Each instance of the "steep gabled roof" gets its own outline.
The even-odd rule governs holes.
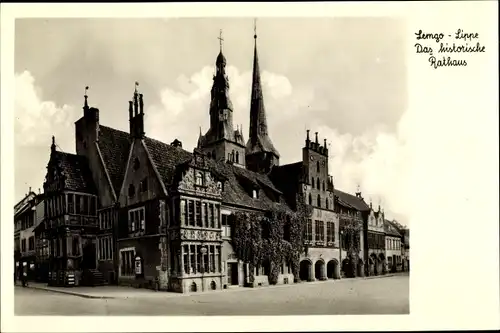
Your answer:
[[[105,126],[99,125],[100,131],[98,145],[106,168],[111,180],[112,186],[116,194],[119,195],[124,176],[130,148],[131,144],[130,145],[129,133],[118,130]]]
[[[398,237],[402,237],[402,235],[399,231],[397,227],[390,221],[388,220],[384,220],[384,232],[388,235]]]
[[[267,210],[276,205],[284,209],[289,209],[285,202],[281,192],[266,175],[258,173],[224,162],[218,162],[207,158],[209,169],[216,174],[223,176],[227,181],[225,182],[222,200],[225,204],[235,205],[262,210]],[[128,133],[104,126],[100,126],[101,130],[99,140],[100,149],[114,187],[119,190],[122,184],[127,163],[130,146],[130,141]],[[187,151],[181,148],[145,136],[144,142],[154,164],[165,186],[172,185],[178,166],[187,163],[194,157],[193,153]],[[253,199],[248,189],[244,188],[242,178],[265,190],[259,192],[259,198]],[[279,196],[278,203],[268,196],[269,191]]]
[[[175,173],[176,166],[186,162],[193,158],[193,154],[179,147],[176,147],[151,138],[145,137],[144,140],[145,144],[158,171],[165,185],[169,185],[172,183]]]
[[[96,189],[88,163],[86,156],[76,155],[58,151],[54,151],[51,156],[51,163],[56,163],[60,171],[64,177],[64,188],[71,191],[88,193],[93,194],[97,194]]]
[[[334,193],[338,198],[340,204],[345,206],[349,208],[355,209],[359,211],[369,211],[370,207],[364,202],[364,200],[348,193],[341,191],[337,189],[334,189]]]

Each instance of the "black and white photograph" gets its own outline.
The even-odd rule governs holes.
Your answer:
[[[499,132],[491,120],[499,115],[477,110],[465,117],[460,114],[480,99],[490,111],[494,89],[481,91],[477,81],[494,72],[485,69],[497,47],[483,34],[488,24],[422,24],[419,30],[408,15],[364,11],[362,15],[282,15],[271,9],[230,15],[164,15],[142,16],[129,15],[37,16],[12,18],[9,101],[10,128],[11,155],[1,159],[11,161],[12,171],[1,176],[9,187],[9,202],[2,201],[2,242],[10,237],[7,249],[2,249],[2,294],[9,283],[12,311],[17,320],[31,316],[86,317],[86,322],[114,316],[162,318],[165,324],[179,316],[203,326],[202,318],[232,318],[261,316],[262,325],[271,317],[324,316],[346,320],[342,315],[394,315],[402,321],[422,310],[420,291],[435,295],[439,305],[453,300],[436,296],[447,280],[462,275],[487,283],[481,263],[459,263],[447,253],[469,252],[465,237],[473,237],[455,217],[462,208],[462,220],[473,213],[467,205],[487,206],[471,196],[460,199],[445,198],[450,192],[459,195],[490,186],[483,194],[498,192],[498,159],[492,160],[475,182],[460,177],[478,166],[459,165],[459,146],[481,165],[489,155],[475,149]],[[439,88],[449,97],[463,75],[469,75],[464,91],[456,91],[457,101],[443,100]],[[484,239],[466,258],[479,256],[493,238]],[[496,217],[484,209],[485,229]],[[452,265],[462,265],[463,272],[451,273]],[[447,288],[459,288],[457,280]],[[2,100],[5,83],[2,73]]]

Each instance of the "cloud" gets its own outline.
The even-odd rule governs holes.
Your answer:
[[[67,105],[57,106],[54,102],[42,100],[40,90],[35,85],[35,80],[29,71],[25,71],[20,74],[15,74],[15,141],[16,145],[25,146],[50,146],[51,136],[55,135],[59,145],[66,150],[72,150],[71,139],[74,135],[67,127],[71,128],[76,118],[76,113],[74,108]]]
[[[335,185],[342,190],[353,193],[359,184],[367,201],[371,197],[375,206],[381,203],[388,216],[397,216],[406,215],[410,208],[410,197],[408,191],[408,177],[410,177],[411,158],[409,142],[409,113],[405,113],[400,120],[396,133],[386,131],[384,124],[375,124],[361,135],[353,135],[349,133],[341,133],[335,124],[325,123],[315,112],[311,105],[321,105],[328,102],[320,99],[310,88],[294,87],[287,77],[279,74],[263,71],[262,76],[263,90],[271,137],[281,154],[281,163],[285,164],[300,160],[306,127],[319,134],[321,142],[327,137],[330,147],[329,173],[335,177]],[[185,149],[192,150],[196,144],[200,125],[205,133],[208,128],[210,92],[212,84],[213,67],[206,66],[189,77],[182,74],[177,80],[177,86],[162,89],[160,95],[161,105],[152,105],[148,110],[146,116],[146,132],[151,136],[170,143],[175,137],[181,140]],[[251,81],[252,75],[251,71],[241,72],[234,66],[228,66],[226,70],[230,85],[230,94],[234,108],[234,124],[243,125],[245,139],[248,139],[248,129]]]
[[[49,152],[52,134],[56,137],[56,143],[61,150],[69,152],[74,151],[74,137],[73,124],[76,116],[74,108],[68,105],[58,106],[53,101],[46,101],[42,99],[40,89],[36,86],[34,78],[28,70],[15,75],[15,115],[14,119],[15,173],[15,197],[20,200],[30,186],[34,190],[42,186],[46,171],[46,166],[49,159]]]
[[[412,146],[418,136],[410,125],[416,114],[409,111],[405,112],[399,121],[396,132],[387,131],[384,124],[373,124],[371,128],[359,136],[340,131],[338,125],[326,122],[315,113],[314,106],[326,103],[309,88],[295,85],[284,75],[262,71],[262,82],[271,138],[280,152],[282,165],[301,160],[301,152],[306,128],[319,132],[321,143],[326,137],[330,146],[329,169],[335,180],[335,187],[353,194],[359,184],[367,202],[371,198],[375,206],[381,203],[388,216],[408,216],[411,210],[410,189]],[[55,102],[43,100],[41,91],[36,87],[35,80],[29,71],[16,75],[15,121],[16,167],[16,193],[24,191],[27,185],[35,187],[43,181],[51,136],[55,135],[60,149],[70,152],[74,151],[74,122],[79,116],[78,111],[67,105],[58,106]],[[159,90],[159,103],[148,106],[146,112],[146,134],[168,143],[177,138],[181,140],[185,149],[192,150],[196,145],[200,125],[205,133],[209,124],[209,105],[214,67],[206,66],[193,74],[179,76],[174,87],[165,87]],[[252,72],[248,71],[242,72],[234,66],[228,66],[226,71],[230,81],[230,94],[234,108],[234,125],[243,125],[244,137],[248,139],[249,110]],[[43,153],[34,154],[33,147],[42,148]]]

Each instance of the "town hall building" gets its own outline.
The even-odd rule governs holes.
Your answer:
[[[251,94],[249,135],[246,143],[241,128],[234,128],[233,119],[234,111],[229,92],[229,80],[225,72],[226,62],[222,47],[216,59],[208,118],[210,126],[205,134],[200,133],[196,149],[191,152],[184,149],[180,140],[176,138],[169,144],[148,137],[144,122],[144,97],[136,87],[129,105],[129,131],[125,132],[99,124],[99,109],[89,106],[87,93],[84,100],[83,115],[75,124],[76,155],[57,151],[54,137],[44,185],[45,211],[42,234],[49,244],[49,283],[56,285],[95,285],[104,283],[119,284],[179,292],[195,292],[245,286],[264,286],[268,284],[269,267],[253,267],[236,256],[232,242],[236,212],[266,213],[275,207],[292,212],[297,208],[297,198],[303,198],[305,204],[312,207],[312,214],[305,224],[304,239],[308,249],[301,257],[299,271],[294,273],[290,264],[285,261],[279,269],[278,283],[292,283],[297,280],[310,281],[365,275],[377,271],[368,255],[378,253],[371,240],[383,235],[383,216],[374,212],[364,201],[360,193],[353,195],[335,189],[328,165],[329,155],[326,138],[321,144],[317,132],[311,139],[310,130],[306,132],[301,161],[280,166],[280,154],[271,139],[271,132],[268,127],[257,52],[257,35],[254,36],[253,72]],[[348,226],[354,226],[355,235],[342,233]],[[250,270],[255,279],[249,282]]]

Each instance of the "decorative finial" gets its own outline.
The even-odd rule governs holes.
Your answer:
[[[55,145],[55,136],[52,136],[52,145]]]
[[[135,87],[134,92],[137,93],[138,93],[138,90],[139,82],[136,81],[135,83]]]
[[[224,40],[222,36],[222,29],[220,29],[220,34],[218,38],[220,43],[220,52],[222,52],[222,45]]]
[[[84,100],[84,107],[88,107],[88,100],[87,102],[88,97],[87,93],[89,88],[89,86],[87,86],[85,87]]]
[[[254,39],[258,39],[257,38],[256,26],[257,18],[254,18]]]

